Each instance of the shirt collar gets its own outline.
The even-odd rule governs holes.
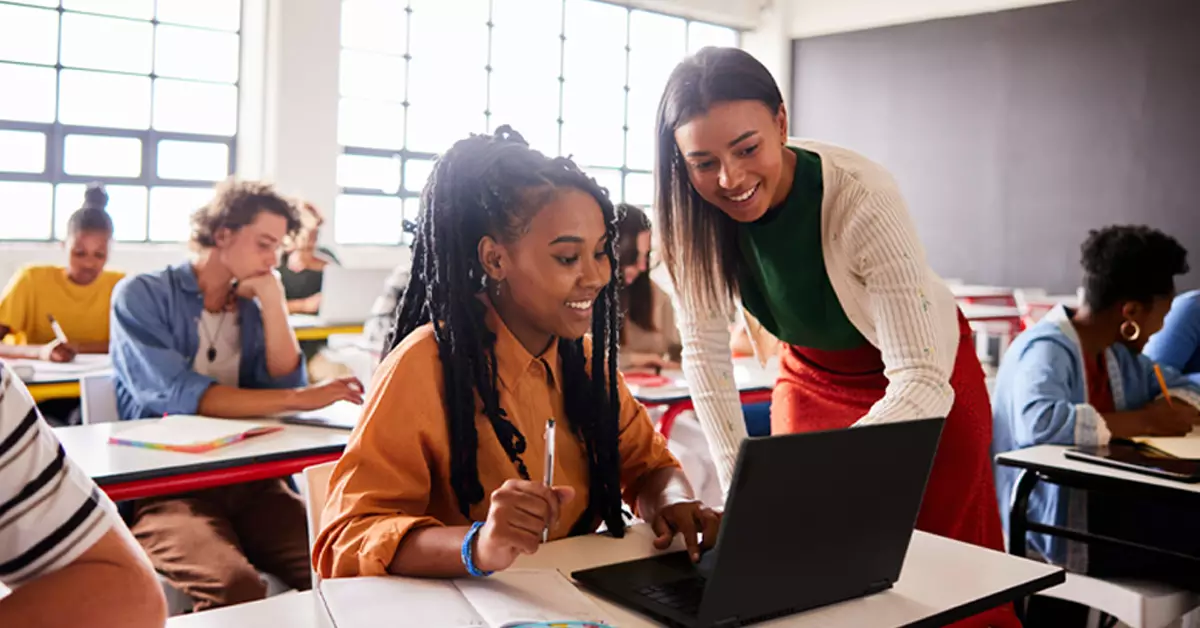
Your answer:
[[[200,289],[195,271],[191,261],[189,260],[174,265],[170,267],[171,272],[177,277],[180,288],[186,292],[196,294],[200,293]]]
[[[536,356],[529,352],[511,332],[487,299],[482,299],[486,307],[485,324],[497,336],[494,347],[499,381],[508,391],[514,391],[519,385],[523,378],[529,376],[541,378],[557,391],[561,392],[561,375],[560,362],[557,350],[558,342],[555,338],[541,356]]]

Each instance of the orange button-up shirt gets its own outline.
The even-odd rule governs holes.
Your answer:
[[[463,525],[487,519],[491,493],[509,479],[521,478],[497,437],[477,398],[478,470],[485,497],[470,509],[470,521],[461,514],[450,480],[450,446],[442,368],[431,324],[412,332],[378,367],[364,413],[331,477],[319,535],[313,549],[314,566],[323,578],[384,575],[406,533],[416,528],[433,525]],[[495,345],[501,407],[527,440],[522,457],[531,478],[543,478],[545,446],[542,438],[547,418],[565,418],[559,360],[555,343],[539,358],[525,349],[490,309],[486,321],[497,337]],[[623,496],[632,505],[649,471],[679,466],[641,405],[632,396],[621,379],[619,383],[620,412],[619,443]],[[552,539],[566,536],[588,504],[589,471],[582,443],[564,420],[556,431],[555,485],[572,485],[577,495],[563,507],[558,524],[549,531]]]

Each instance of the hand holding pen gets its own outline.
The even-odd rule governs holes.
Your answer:
[[[39,358],[46,361],[57,362],[70,362],[75,358],[76,352],[75,348],[70,345],[67,337],[61,326],[54,317],[53,315],[47,315],[52,329],[55,335],[56,339],[48,344],[42,346],[39,352]]]

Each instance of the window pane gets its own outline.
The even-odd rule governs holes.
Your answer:
[[[647,170],[653,169],[655,157],[656,123],[658,102],[661,98],[661,90],[654,92],[647,89],[639,89],[631,88],[629,92],[628,113],[628,127],[626,153],[626,164],[628,168]]]
[[[686,55],[686,23],[683,19],[642,11],[632,11],[630,22],[630,53],[629,64],[630,72],[629,85],[631,89],[638,89],[661,95],[668,77],[675,67]]]
[[[56,11],[37,8],[0,5],[0,60],[6,60],[53,65],[57,59],[58,37],[58,15]]]
[[[406,60],[402,57],[352,50],[342,50],[340,60],[340,94],[346,97],[403,102],[405,94],[405,82]]]
[[[232,85],[217,85],[165,79],[157,79],[154,88],[154,128],[158,130],[198,133],[228,136],[235,135],[237,128],[237,88]]]
[[[192,213],[211,199],[213,194],[211,188],[199,187],[184,188],[156,187],[151,189],[149,197],[150,221],[149,240],[181,242],[186,241],[190,234],[190,217]]]
[[[56,71],[52,68],[42,68],[0,63],[0,94],[21,94],[21,98],[0,97],[0,119],[37,122],[53,122],[55,118],[56,100]]]
[[[560,83],[556,77],[540,77],[527,75],[520,66],[510,66],[506,69],[494,69],[491,75],[491,114],[488,131],[502,124],[508,124],[521,133],[532,147],[550,156],[558,155]]]
[[[602,169],[590,168],[585,170],[585,173],[595,179],[600,186],[607,189],[609,196],[613,203],[617,203],[622,201],[622,176],[620,171],[615,169]]]
[[[120,177],[138,177],[142,172],[142,141],[136,138],[73,134],[65,137],[65,146],[63,167],[66,174]]]
[[[340,154],[337,161],[337,177],[338,185],[345,188],[357,188],[377,190],[384,193],[393,194],[399,191],[401,165],[398,157],[381,157],[346,154]]]
[[[572,155],[575,162],[585,166],[605,166],[620,167],[623,163],[624,143],[625,95],[624,89],[592,84],[586,78],[582,79],[567,79],[564,84],[562,141],[564,154]]]
[[[157,0],[157,17],[159,21],[194,26],[231,31],[237,31],[240,26],[240,0]]]
[[[425,185],[432,174],[435,166],[435,161],[430,160],[408,159],[405,164],[405,181],[404,186],[406,190],[419,193],[423,191]]]
[[[237,34],[165,25],[157,27],[157,36],[155,44],[155,71],[157,75],[232,83],[237,81],[239,72],[239,40]]]
[[[44,240],[50,238],[52,223],[52,189],[49,183],[18,182],[0,181],[0,224],[4,225],[2,237],[6,239],[29,239]]]
[[[0,171],[30,173],[43,173],[45,168],[45,160],[46,138],[43,133],[22,131],[0,130]]]
[[[397,0],[344,0],[342,4],[341,35],[342,46],[350,48],[402,55],[406,52],[407,40],[405,3]]]
[[[146,233],[146,217],[147,191],[145,187],[138,186],[110,185],[105,187],[110,199],[106,209],[114,223],[114,239],[126,241],[144,241]],[[72,214],[82,206],[86,185],[73,183],[56,185],[55,204],[55,239],[65,239],[67,222]]]
[[[420,217],[421,203],[420,197],[408,197],[403,200],[403,213],[404,219],[416,223]],[[407,240],[412,238],[408,234],[404,234]]]
[[[59,4],[57,0],[16,0],[16,4],[21,4],[34,5],[53,8],[57,8]]]
[[[63,123],[70,124],[135,129],[145,129],[149,127],[150,111],[150,77],[133,76],[74,70],[63,70],[60,77],[61,89],[59,108],[59,118]]]
[[[648,173],[629,173],[625,175],[625,189],[624,202],[643,207],[648,207],[654,204],[654,182],[653,175]]]
[[[491,65],[495,69],[506,70],[515,77],[525,76],[537,81],[558,77],[561,69],[562,0],[493,0],[492,21]]]
[[[229,146],[222,143],[163,140],[158,143],[157,156],[157,177],[165,179],[216,181],[225,178],[229,173]]]
[[[623,87],[626,81],[626,53],[628,9],[616,5],[588,0],[567,0],[565,11],[564,76],[569,80],[582,78],[600,85],[615,87]]]
[[[392,196],[371,196],[342,194],[336,199],[334,217],[335,241],[344,244],[398,244],[401,239],[403,219],[403,206],[400,198]]]
[[[486,131],[487,81],[488,4],[486,0],[461,0],[451,3],[444,0],[412,0],[409,82],[408,98],[409,104],[406,145],[411,151],[442,152],[470,133]]]
[[[150,73],[152,66],[153,36],[152,25],[148,22],[139,22],[126,19],[101,17],[69,13],[64,13],[62,21],[62,63],[68,66],[95,69],[142,73]]]
[[[705,46],[734,47],[738,46],[738,34],[735,29],[701,22],[689,22],[688,27],[688,54],[692,54]]]
[[[62,4],[64,9],[150,20],[154,15],[154,0],[63,0]]]
[[[405,113],[402,104],[346,99],[342,99],[339,104],[338,133],[338,140],[341,145],[369,148],[392,149],[401,149],[404,144],[404,133]]]

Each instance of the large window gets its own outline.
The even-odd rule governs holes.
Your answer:
[[[63,239],[68,216],[81,205],[87,182],[107,183],[116,239],[128,241],[182,241],[188,237],[188,214],[209,199],[212,184],[233,172],[238,110],[240,0],[27,0],[20,2],[0,1],[0,239],[33,240]]]
[[[402,221],[416,218],[419,193],[431,172],[434,156],[471,132],[486,132],[501,124],[513,125],[537,149],[551,155],[570,155],[618,200],[644,206],[653,202],[654,114],[669,72],[687,54],[707,45],[737,46],[739,34],[734,29],[592,0],[342,0],[340,82],[338,183],[341,189],[334,212],[334,235],[338,243],[393,244],[403,241]]]

